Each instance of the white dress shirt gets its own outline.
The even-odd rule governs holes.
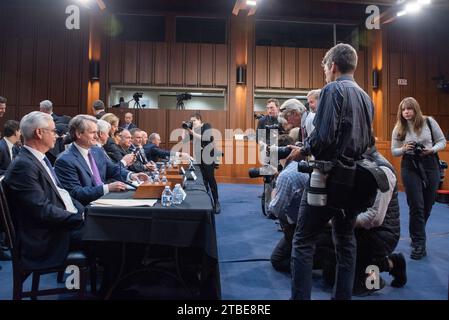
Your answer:
[[[11,162],[13,159],[13,154],[12,150],[14,146],[15,145],[11,143],[7,137],[4,138],[4,139],[7,145],[9,150]]]
[[[47,172],[50,177],[60,196],[64,203],[65,207],[66,210],[72,213],[77,213],[78,211],[74,205],[69,193],[66,190],[59,187],[45,161],[44,162],[45,155],[39,151],[26,145],[25,144],[24,148],[31,152],[34,157],[41,163]]]

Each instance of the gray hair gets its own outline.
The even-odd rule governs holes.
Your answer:
[[[29,113],[22,118],[20,122],[20,130],[25,141],[33,139],[34,133],[36,129],[47,128],[50,122],[54,120],[52,118],[49,114],[38,111],[34,111]]]
[[[341,43],[331,48],[325,55],[322,61],[322,66],[326,65],[330,69],[333,63],[338,66],[338,70],[343,74],[354,72],[357,66],[358,57],[356,52],[354,48],[348,44]]]
[[[321,92],[321,89],[315,89],[317,90],[312,90],[308,92],[307,97],[307,98],[312,97],[317,100],[319,99],[319,96]]]
[[[51,101],[49,100],[44,100],[40,102],[40,109],[42,112],[51,113],[53,109],[53,105]]]
[[[149,137],[148,138],[148,139],[151,143],[155,138],[156,140],[156,136],[160,135],[157,133],[151,133]]]
[[[105,107],[103,101],[99,100],[95,100],[97,101],[94,101],[93,105],[93,109],[99,111],[97,110],[101,110],[105,109]]]
[[[104,133],[109,134],[111,127],[110,123],[104,120],[97,120],[97,131],[100,132]]]
[[[87,128],[87,122],[94,122],[96,125],[98,121],[95,117],[88,115],[84,114],[80,114],[71,119],[69,123],[69,134],[72,141],[76,141],[76,132],[84,133]]]
[[[298,100],[294,98],[286,100],[281,106],[280,109],[282,111],[281,116],[285,118],[295,112],[300,114],[301,116],[307,110],[305,106]]]

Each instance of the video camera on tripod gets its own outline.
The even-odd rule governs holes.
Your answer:
[[[184,105],[184,101],[189,100],[192,98],[192,95],[186,92],[181,94],[180,94],[176,96],[177,100],[177,109],[179,110],[183,110],[185,109]]]

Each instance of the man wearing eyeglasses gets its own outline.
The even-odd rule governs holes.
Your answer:
[[[84,207],[78,202],[70,197],[69,193],[62,187],[45,153],[54,146],[56,139],[54,122],[50,114],[34,111],[24,116],[20,123],[20,130],[24,138],[24,146],[6,172],[3,183],[10,208],[14,214],[17,233],[17,241],[20,248],[20,258],[24,268],[50,268],[62,265],[69,251],[69,246],[80,242],[80,231],[84,218]]]

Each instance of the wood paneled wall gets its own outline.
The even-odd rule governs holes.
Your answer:
[[[103,64],[106,68],[106,80],[108,84],[141,85],[172,86],[197,87],[226,87],[228,83],[228,46],[223,44],[202,44],[132,41],[111,40],[104,42],[103,50],[106,50],[107,62]]]
[[[300,48],[256,46],[255,55],[255,84],[256,88],[267,89],[306,90],[321,88],[325,85],[324,72],[321,63],[326,51],[325,49]],[[357,70],[355,77],[360,86],[366,90],[368,77],[366,65],[366,51],[358,51],[359,61]]]
[[[442,75],[449,79],[449,44],[447,40],[449,32],[446,28],[439,28],[447,22],[436,14],[432,19],[426,18],[409,23],[400,20],[388,27],[386,35],[387,47],[383,54],[386,59],[385,68],[382,72],[381,76],[385,82],[382,88],[385,92],[385,103],[389,114],[388,133],[387,138],[391,141],[391,134],[396,121],[398,106],[402,99],[409,96],[415,97],[420,104],[423,114],[433,116],[437,121],[445,134],[449,135],[449,93],[437,89],[437,81],[431,78]],[[407,79],[407,86],[398,85],[398,78]]]
[[[8,98],[6,115],[0,121],[0,127],[6,119],[13,119],[20,120],[23,115],[35,110],[39,110],[39,102],[45,99],[51,100],[54,105],[54,111],[59,114],[74,115],[81,113],[85,109],[87,90],[88,46],[88,19],[81,19],[81,30],[66,30],[64,10],[60,10],[44,8],[27,9],[10,7],[4,7],[0,12],[0,95]]]

